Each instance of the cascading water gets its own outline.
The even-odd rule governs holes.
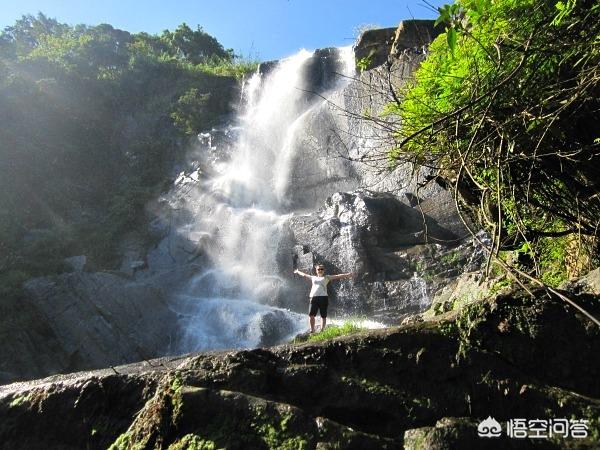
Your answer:
[[[244,87],[245,108],[239,119],[239,133],[229,154],[211,163],[204,177],[199,174],[195,193],[186,205],[194,218],[185,231],[196,235],[213,267],[200,273],[192,280],[185,295],[178,296],[172,307],[179,313],[184,334],[178,352],[225,348],[246,348],[278,343],[307,328],[305,316],[272,306],[285,293],[289,268],[280,266],[280,246],[285,234],[285,222],[293,211],[289,197],[291,165],[297,150],[297,135],[301,133],[304,119],[311,109],[323,103],[323,98],[308,93],[306,73],[314,55],[304,50],[282,61],[267,74],[256,73]],[[337,71],[350,76],[354,68],[353,51],[350,47],[337,50]],[[330,88],[338,87],[348,79],[339,76],[339,81],[331,83]],[[202,135],[202,139],[210,141],[210,136]]]
[[[426,282],[423,278],[419,276],[417,272],[414,272],[413,276],[410,280],[410,284],[412,289],[412,298],[415,305],[417,305],[420,310],[424,310],[432,303],[427,293],[427,286]]]

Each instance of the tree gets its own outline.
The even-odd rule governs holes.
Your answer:
[[[210,93],[201,94],[197,88],[191,88],[177,100],[175,108],[171,115],[176,126],[187,134],[197,134],[202,124],[207,122],[207,118],[208,112],[206,107],[207,103],[210,98]]]
[[[211,70],[211,58],[228,58],[229,53],[212,37],[201,31],[192,31],[184,24],[166,38],[143,33],[132,34],[105,24],[94,26],[62,24],[41,14],[26,16],[0,33],[0,272],[8,267],[8,273],[0,273],[0,284],[8,285],[7,292],[17,293],[21,282],[28,277],[62,270],[61,259],[72,252],[85,253],[97,267],[110,267],[114,264],[117,241],[123,233],[138,228],[145,218],[143,205],[163,187],[174,163],[183,158],[187,134],[212,125],[214,120],[229,111],[235,80]],[[44,235],[43,246],[32,249],[28,236],[39,232]],[[204,61],[201,66],[192,61]]]
[[[194,32],[187,24],[183,23],[173,32],[166,30],[161,34],[161,41],[166,45],[170,54],[195,64],[205,63],[211,58],[219,58],[229,60],[233,59],[233,53],[230,49],[226,51],[220,43],[215,38],[204,32],[200,25]]]
[[[37,16],[29,15],[25,15],[12,26],[5,28],[0,39],[4,48],[10,48],[15,55],[22,56],[26,55],[39,45],[41,39],[45,36],[53,34],[60,35],[68,29],[67,25],[59,23],[54,19],[49,18],[40,12]]]
[[[446,24],[447,32],[432,43],[428,57],[416,73],[415,82],[402,92],[403,99],[388,105],[387,114],[400,117],[402,125],[394,131],[395,144],[389,158],[397,163],[408,161],[433,167],[436,172],[433,178],[454,188],[460,209],[471,216],[493,236],[492,255],[497,256],[503,250],[515,250],[518,257],[514,269],[542,278],[547,283],[554,285],[583,269],[582,260],[589,269],[598,253],[597,233],[600,226],[600,172],[597,168],[600,152],[597,123],[600,119],[600,5],[595,1],[459,0],[453,5],[441,8],[440,21]],[[569,262],[569,257],[579,254],[579,262]]]

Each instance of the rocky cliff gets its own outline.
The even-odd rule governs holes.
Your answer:
[[[275,258],[264,262],[257,248],[252,262],[269,266],[269,283],[255,283],[256,302],[241,301],[240,294],[247,286],[215,269],[223,250],[216,245],[232,221],[241,231],[250,227],[233,214],[234,207],[217,201],[227,190],[207,194],[205,186],[230,160],[240,129],[233,126],[200,134],[197,151],[170,191],[151,206],[156,218],[149,227],[158,242],[149,250],[132,237],[123,241],[121,269],[112,273],[87,272],[78,258],[71,273],[27,282],[28,301],[24,305],[40,323],[7,334],[1,360],[3,382],[83,369],[107,368],[0,386],[0,449],[197,448],[417,448],[597,448],[600,439],[599,332],[593,323],[565,303],[538,290],[531,296],[519,290],[497,292],[501,287],[481,281],[482,250],[467,235],[453,208],[453,200],[440,184],[421,185],[428,171],[405,166],[390,170],[379,169],[388,144],[379,123],[364,119],[365,112],[375,117],[393,97],[389,85],[401,86],[426,55],[420,39],[436,34],[430,23],[413,22],[394,30],[365,34],[356,49],[359,59],[367,58],[362,71],[333,92],[338,50],[322,50],[307,60],[299,102],[306,105],[299,119],[303,132],[294,135],[293,145],[303,152],[289,152],[291,181],[285,193],[284,215],[247,208],[242,216],[264,218]],[[267,348],[296,331],[294,314],[277,306],[304,310],[306,286],[289,276],[294,265],[307,270],[318,260],[331,271],[352,269],[361,274],[354,282],[344,282],[332,293],[335,313],[367,315],[391,326],[315,344],[296,344]],[[197,353],[151,359],[198,346],[198,338],[190,335],[207,316],[223,339],[214,349],[238,342],[251,343],[252,350]],[[508,437],[507,422],[516,419],[553,420],[568,427],[548,438],[522,439]],[[565,288],[578,305],[599,316],[598,272]],[[488,416],[500,437],[482,439],[480,425]],[[206,220],[224,212],[223,221],[202,229]],[[250,321],[230,320],[235,310]],[[260,68],[264,75],[277,66],[274,62]],[[209,329],[200,340],[212,345]]]
[[[246,351],[198,354],[63,376],[0,387],[0,449],[156,448],[170,449],[209,448],[247,449],[252,448],[350,448],[363,449],[400,448],[423,449],[470,448],[594,448],[600,441],[599,367],[597,361],[600,336],[598,328],[563,302],[536,291],[534,299],[522,291],[507,292],[423,322],[371,332],[311,345],[307,344]],[[520,439],[507,437],[506,422],[516,418],[564,420],[585,425],[587,437],[556,434],[550,438]],[[478,437],[478,424],[489,416],[502,425],[499,438]],[[575,297],[579,304],[598,314],[598,296],[588,289]]]
[[[354,49],[357,57],[368,51],[371,68],[355,74],[353,56],[343,61],[341,49],[322,49],[306,58],[290,76],[299,84],[267,120],[276,124],[280,116],[291,115],[279,130],[268,126],[263,134],[291,133],[275,156],[285,153],[282,163],[260,158],[270,140],[258,140],[235,124],[200,134],[196,148],[169,192],[147,207],[154,218],[140,234],[152,236],[156,246],[149,248],[134,232],[122,239],[120,269],[110,273],[94,273],[85,263],[85,256],[70,259],[73,272],[26,282],[27,307],[38,320],[25,328],[16,326],[6,333],[0,376],[1,383],[73,370],[90,369],[203,348],[223,348],[281,343],[298,329],[299,318],[274,307],[305,313],[306,285],[290,276],[294,266],[309,272],[316,261],[324,263],[330,272],[351,270],[360,275],[352,282],[342,282],[332,291],[333,313],[339,317],[356,314],[397,325],[406,315],[423,311],[430,304],[432,294],[465,270],[475,270],[482,256],[454,211],[452,196],[436,183],[421,185],[428,173],[405,166],[390,171],[375,161],[388,149],[379,123],[362,117],[367,110],[375,117],[392,98],[391,85],[401,86],[425,57],[423,45],[436,34],[429,21],[404,23],[396,32],[366,32]],[[238,179],[226,189],[219,187],[208,193],[206,185],[217,185],[224,164],[233,172],[244,138],[257,147],[249,162],[257,166],[275,165],[275,183],[284,202],[252,209],[257,197],[273,196],[271,192],[247,190],[226,204],[221,199],[240,188]],[[222,253],[251,254],[245,265],[269,266],[267,272],[252,275],[262,281],[240,284],[240,274],[222,275]],[[223,248],[223,239],[238,232],[231,225],[252,230],[262,228],[275,254],[264,255],[264,248]],[[243,311],[236,307],[217,313],[210,303],[242,297],[254,301]],[[192,340],[189,331],[200,317],[214,317],[215,328]],[[273,63],[261,66],[262,84],[278,65]],[[247,210],[236,212],[239,201],[248,201]],[[273,221],[269,207],[283,214]],[[218,334],[231,336],[219,341]],[[253,168],[261,176],[262,167]],[[238,263],[234,257],[227,265]]]
[[[361,275],[353,282],[342,282],[332,291],[334,315],[363,315],[393,326],[410,314],[421,312],[429,306],[433,294],[465,270],[475,270],[483,257],[454,212],[453,198],[438,184],[419,185],[428,173],[405,166],[390,170],[380,168],[388,144],[377,121],[363,119],[365,111],[375,117],[393,97],[390,87],[401,87],[425,56],[423,45],[436,35],[430,21],[415,21],[401,25],[398,30],[364,33],[354,50],[359,60],[365,51],[370,59],[369,67],[359,73],[340,64],[340,49],[319,49],[299,67],[297,95],[292,99],[299,116],[292,118],[295,129],[287,149],[283,203],[277,206],[286,216],[274,222],[243,222],[256,213],[251,207],[238,218],[220,199],[228,193],[218,190],[207,195],[206,184],[218,178],[223,164],[235,164],[234,148],[244,130],[234,124],[199,135],[197,147],[170,191],[147,207],[155,218],[144,233],[151,235],[156,243],[150,250],[136,235],[124,237],[121,247],[122,261],[118,272],[93,273],[81,257],[71,273],[26,282],[27,305],[37,323],[6,332],[0,377],[2,383],[60,372],[96,368],[203,348],[248,347],[280,343],[298,330],[299,317],[277,307],[305,313],[306,285],[290,276],[294,266],[310,271],[314,262],[323,262],[330,272],[353,270]],[[221,276],[217,262],[225,250],[218,247],[232,222],[241,229],[262,227],[272,236],[275,257],[265,263],[261,250],[251,249],[246,265],[268,266],[267,276],[259,282],[241,287],[238,274]],[[225,306],[219,312],[213,307],[218,296],[222,305],[233,305],[230,300],[247,294],[250,287],[253,303],[235,303],[235,314]],[[203,328],[198,319],[212,316],[214,328],[199,336],[189,331]],[[263,78],[278,65],[273,63],[260,67]],[[340,72],[352,74],[341,78]]]

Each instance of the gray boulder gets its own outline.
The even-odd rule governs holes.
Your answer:
[[[363,191],[349,193],[337,193],[327,199],[323,208],[315,213],[296,216],[290,219],[289,225],[296,245],[294,258],[300,270],[311,271],[314,262],[325,263],[329,273],[353,271],[360,276],[352,281],[336,282],[330,293],[336,300],[334,304],[340,314],[366,314],[387,323],[396,323],[408,314],[425,311],[431,303],[431,295],[465,270],[474,270],[481,262],[483,254],[473,241],[455,233],[454,229],[443,226],[417,208],[403,203],[392,194]],[[300,296],[297,301],[301,304],[303,300]]]
[[[427,46],[440,34],[445,30],[442,25],[434,26],[434,20],[417,20],[408,20],[400,22],[396,30],[393,43],[390,49],[390,57],[398,57],[403,53],[412,52],[417,54],[426,52]]]
[[[396,33],[396,28],[385,28],[383,29],[371,29],[363,31],[360,35],[354,49],[356,61],[366,63],[363,68],[366,70],[371,69],[380,65],[387,61],[393,44]]]
[[[594,295],[600,295],[600,267],[590,272],[584,276],[568,281],[562,284],[560,288],[569,292],[577,294],[586,293]]]
[[[51,331],[55,350],[55,356],[60,362],[56,367],[60,372],[103,367],[145,359],[167,353],[175,334],[175,315],[170,311],[166,292],[157,285],[134,283],[125,278],[108,273],[89,273],[75,272],[54,277],[36,278],[25,283],[24,288],[29,302]]]
[[[69,267],[75,272],[79,272],[83,271],[86,265],[87,259],[85,255],[78,255],[80,256],[76,256],[65,258],[64,260],[65,264]]]
[[[380,66],[386,62],[393,63],[393,58],[398,58],[402,53],[424,54],[428,45],[444,30],[441,26],[434,27],[434,20],[406,20],[399,23],[398,28],[369,29],[361,33],[354,48],[356,61],[362,61],[363,70],[370,70]]]

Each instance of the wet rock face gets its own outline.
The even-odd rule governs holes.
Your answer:
[[[317,49],[303,67],[300,79],[302,84],[296,87],[305,91],[305,95],[304,100],[308,103],[318,101],[318,95],[334,87],[339,78],[339,73],[343,72],[340,66],[340,52],[338,48],[334,47]],[[258,72],[263,76],[267,75],[275,69],[280,61],[270,61],[259,64]]]
[[[600,330],[562,301],[536,291],[534,299],[521,292],[512,292],[423,323],[352,336],[318,344],[197,355],[153,361],[153,367],[145,363],[106,370],[0,387],[0,448],[57,449],[106,448],[113,442],[116,448],[189,448],[193,444],[201,448],[325,448],[475,448],[496,443],[477,437],[477,425],[490,415],[503,426],[497,448],[529,448],[530,442],[507,438],[505,426],[508,419],[571,418],[588,420],[588,438],[575,441],[558,437],[540,440],[540,448],[597,448],[600,430],[599,371],[596,356],[600,347]],[[599,297],[586,295],[574,299],[597,315]],[[564,367],[578,368],[573,373],[564,373]]]
[[[474,270],[481,263],[483,254],[472,241],[463,239],[458,233],[464,230],[440,225],[436,220],[426,215],[418,208],[403,203],[392,194],[363,191],[349,193],[337,193],[327,199],[324,207],[319,212],[292,218],[289,225],[295,242],[301,243],[294,248],[296,264],[303,270],[310,272],[315,263],[324,263],[329,273],[354,271],[359,277],[352,282],[342,282],[337,289],[333,285],[330,294],[336,296],[337,312],[365,314],[388,323],[398,323],[405,315],[424,311],[430,305],[430,295],[465,270]]]
[[[376,116],[385,104],[393,100],[387,93],[390,78],[397,87],[408,80],[425,55],[405,50],[415,47],[417,33],[406,23],[397,34],[394,29],[365,35],[357,49],[380,44],[378,52],[388,53],[395,39],[395,48],[405,48],[388,63],[360,73],[346,87],[331,94],[330,103],[317,96],[339,82],[339,50],[319,49],[305,67],[304,101],[315,107],[302,118],[302,132],[297,134],[291,170],[288,211],[313,211],[292,219],[278,249],[277,262],[280,277],[290,282],[264,296],[267,303],[306,312],[308,288],[304,280],[290,278],[294,263],[308,271],[316,261],[325,263],[330,273],[352,270],[361,274],[356,280],[337,282],[332,288],[332,312],[339,314],[362,313],[388,323],[397,324],[405,315],[424,310],[431,294],[446,283],[469,260],[467,256],[473,247],[469,242],[451,241],[466,235],[448,193],[434,183],[418,188],[421,179],[410,179],[411,167],[404,166],[386,173],[365,163],[364,155],[376,150],[384,156],[388,143],[381,141],[381,130],[359,117],[367,111]],[[167,197],[148,206],[156,218],[148,228],[156,243],[150,250],[133,238],[124,240],[122,247],[123,258],[119,273],[101,274],[83,272],[31,282],[27,307],[37,325],[13,328],[0,355],[0,382],[125,362],[157,355],[179,340],[175,328],[182,320],[165,303],[167,297],[177,295],[195,275],[214,264],[207,255],[212,242],[209,233],[197,233],[193,226],[196,217],[207,212],[184,207],[202,182],[214,176],[219,165],[228,161],[240,130],[232,125],[201,134],[189,167],[176,169],[176,184]],[[275,334],[287,332],[271,325],[275,320],[264,326],[262,345],[276,343]],[[275,67],[275,62],[262,64],[259,72],[266,74]]]
[[[107,449],[113,441],[112,433],[128,426],[131,417],[138,412],[149,398],[157,384],[156,377],[152,375],[147,377],[128,377],[112,373],[97,376],[81,377],[73,382],[60,382],[33,389],[25,393],[17,393],[11,396],[11,402],[0,407],[4,422],[3,437],[0,448],[8,450],[17,449],[30,449],[73,450],[87,448]],[[40,420],[40,410],[32,405],[38,406],[44,410],[44,420]],[[10,416],[12,424],[5,422]],[[65,408],[66,404],[70,404],[71,408]]]
[[[385,47],[384,53],[386,61],[392,48],[389,39],[378,35],[395,36],[399,53],[389,59],[389,64],[380,65],[359,73],[343,87],[327,94],[328,101],[318,104],[302,118],[302,132],[295,137],[296,150],[291,159],[290,169],[291,177],[288,192],[290,209],[301,210],[314,210],[321,207],[326,198],[337,192],[349,192],[362,189],[395,195],[401,202],[414,207],[417,202],[425,213],[444,227],[450,227],[455,234],[465,235],[466,231],[457,215],[452,195],[442,186],[431,180],[430,170],[416,168],[409,164],[401,164],[392,170],[386,169],[389,150],[392,144],[389,134],[389,127],[394,127],[393,118],[388,116],[383,125],[370,118],[377,118],[387,105],[396,101],[395,97],[404,85],[412,79],[414,72],[426,56],[421,47],[438,34],[433,31],[432,21],[407,21],[397,29],[367,31],[363,36],[364,43],[356,43],[355,52],[368,47],[367,43],[372,42]],[[404,52],[418,43],[421,52]]]
[[[445,188],[432,180],[428,169],[416,169],[407,163],[388,171],[381,167],[390,147],[389,131],[363,116],[377,117],[386,105],[395,101],[389,86],[391,82],[397,91],[408,81],[425,56],[423,47],[439,33],[430,21],[406,21],[397,29],[365,31],[355,48],[356,59],[370,55],[388,63],[374,64],[360,73],[342,89],[331,94],[329,101],[310,111],[303,119],[303,133],[297,137],[298,150],[291,162],[290,207],[300,211],[315,211],[296,215],[289,223],[292,236],[290,244],[296,263],[306,271],[310,271],[315,262],[324,263],[330,273],[353,271],[360,275],[356,280],[333,283],[329,294],[335,297],[332,311],[343,314],[365,314],[388,323],[396,323],[407,315],[427,309],[431,295],[465,270],[476,270],[482,259],[481,250],[477,249],[456,210],[453,197]],[[303,296],[302,286],[296,283],[288,296],[289,305],[300,304],[303,298],[294,292],[299,289]],[[390,57],[393,45],[395,54]]]
[[[164,289],[169,286],[160,277],[138,282],[120,275],[105,273],[94,273],[76,272],[53,277],[39,278],[28,281],[24,287],[28,298],[27,303],[34,310],[45,328],[35,323],[23,331],[29,335],[27,340],[35,342],[46,340],[45,346],[51,346],[54,363],[44,368],[53,371],[68,371],[97,368],[145,359],[168,353],[170,344],[177,339],[176,316],[169,308],[169,292]],[[11,368],[11,375],[4,382],[38,375],[31,366],[26,364]],[[37,350],[29,349],[30,354],[35,355]],[[44,359],[39,359],[39,363],[48,364]],[[181,277],[186,278],[189,274],[181,273]],[[168,279],[174,280],[172,273]]]
[[[338,48],[326,48],[324,49],[317,49],[312,57],[309,61],[303,68],[302,80],[304,80],[304,84],[303,88],[307,91],[309,98],[315,99],[315,94],[320,94],[334,87],[339,78],[338,73],[343,72],[339,66],[340,56]]]

